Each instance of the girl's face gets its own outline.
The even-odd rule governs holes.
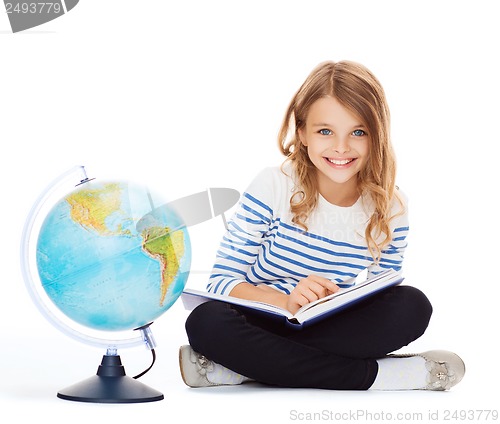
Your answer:
[[[340,104],[338,100],[332,97],[325,97],[314,102],[310,108],[306,121],[305,127],[299,131],[300,141],[307,147],[309,158],[317,169],[319,193],[331,202],[343,206],[348,206],[356,201],[358,196],[357,185],[357,174],[365,167],[368,160],[370,141],[367,129],[358,117]]]

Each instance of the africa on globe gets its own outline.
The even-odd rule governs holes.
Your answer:
[[[36,251],[36,262],[43,289],[54,304],[63,314],[81,325],[102,331],[120,331],[141,327],[156,319],[172,306],[184,289],[189,273],[191,258],[191,248],[188,232],[179,214],[162,201],[158,201],[147,188],[127,181],[115,181],[99,182],[92,181],[83,184],[57,202],[44,219],[38,235]]]

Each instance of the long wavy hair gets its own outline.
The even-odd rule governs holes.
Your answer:
[[[309,158],[307,148],[300,140],[299,131],[305,127],[308,113],[312,104],[319,99],[327,96],[334,97],[347,109],[357,116],[368,130],[370,145],[367,165],[357,174],[359,195],[369,194],[374,204],[374,210],[367,224],[365,235],[369,251],[376,263],[383,249],[391,240],[390,222],[394,198],[403,206],[395,187],[396,161],[390,138],[390,114],[383,88],[377,78],[363,65],[349,61],[334,62],[330,61],[319,64],[310,74],[291,100],[283,120],[278,137],[280,151],[287,157],[284,163],[291,162],[298,180],[296,189],[290,199],[290,204],[294,222],[307,231],[307,219],[318,203],[318,193],[316,168]]]

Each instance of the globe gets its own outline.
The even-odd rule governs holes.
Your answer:
[[[175,207],[175,202],[168,203],[146,187],[130,181],[120,180],[99,181],[88,178],[84,167],[75,167],[54,180],[34,203],[26,221],[21,239],[21,266],[24,279],[30,295],[42,314],[62,332],[86,344],[107,348],[95,375],[58,392],[57,396],[63,399],[86,402],[113,403],[151,402],[163,399],[163,394],[136,380],[150,370],[155,361],[155,342],[150,327],[153,321],[166,312],[180,296],[186,284],[191,264],[191,245],[185,222]],[[149,368],[132,378],[127,376],[117,352],[118,348],[130,347],[144,344],[152,353],[153,361]],[[192,205],[188,202],[182,213],[188,216]],[[140,334],[131,338],[122,334],[128,332]]]
[[[127,181],[112,181],[98,182],[94,181],[84,183],[55,203],[44,219],[39,232],[36,248],[36,265],[43,289],[54,304],[63,314],[78,323],[93,329],[107,331],[118,331],[137,328],[152,322],[170,308],[183,291],[189,274],[191,251],[188,232],[181,218],[172,208],[166,207],[157,208],[152,202],[151,192],[143,186]]]

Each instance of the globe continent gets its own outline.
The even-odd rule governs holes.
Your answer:
[[[172,306],[184,289],[189,272],[191,260],[191,249],[187,230],[178,214],[164,205],[159,208],[155,207],[151,193],[144,187],[128,182],[114,181],[101,183],[91,182],[81,186],[56,203],[44,219],[38,236],[36,258],[38,271],[43,288],[54,304],[68,317],[78,323],[94,329],[106,331],[118,331],[136,328],[150,323]]]

